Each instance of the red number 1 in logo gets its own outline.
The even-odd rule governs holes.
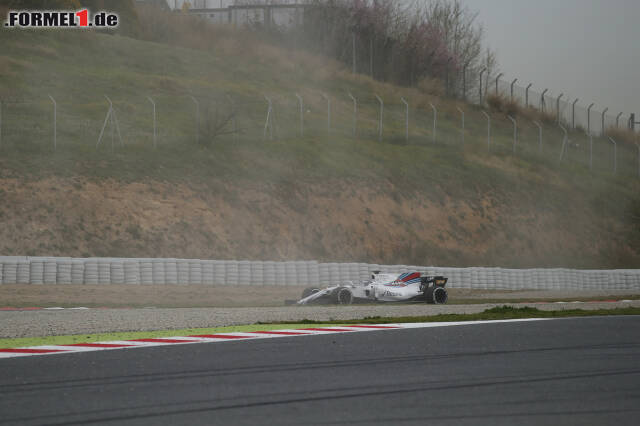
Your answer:
[[[88,24],[88,10],[86,9],[81,11],[75,13],[75,14],[79,19],[79,25],[82,27],[86,27]]]

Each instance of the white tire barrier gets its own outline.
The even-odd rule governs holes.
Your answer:
[[[214,261],[210,260],[201,260],[202,280],[203,285],[211,286],[215,284],[214,273]]]
[[[98,284],[103,285],[107,285],[111,283],[111,267],[112,259],[100,259],[98,262]]]
[[[125,284],[125,278],[124,261],[121,259],[114,259],[110,265],[110,275],[112,284],[120,285]]]
[[[238,276],[238,280],[237,284],[244,286],[252,285],[251,278],[251,262],[247,261],[238,261],[237,264]]]
[[[29,258],[29,283],[33,284],[38,285],[44,284],[44,262],[42,258]]]
[[[189,260],[189,285],[202,285],[202,266],[200,260]]]
[[[71,262],[71,284],[78,285],[84,284],[84,267],[85,267],[83,259],[73,259]]]
[[[71,284],[73,281],[71,277],[71,273],[73,266],[73,261],[70,259],[64,259],[56,262],[56,281],[52,284]]]
[[[98,285],[99,281],[99,277],[98,262],[97,260],[87,259],[84,263],[84,284],[89,285]]]
[[[166,284],[165,271],[165,261],[161,259],[153,259],[152,262],[152,280],[153,284],[158,285],[162,285]]]
[[[167,259],[163,261],[164,267],[165,284],[174,285],[178,284],[178,275],[177,264],[176,259]]]
[[[189,285],[189,261],[182,259],[176,259],[177,269],[177,284],[182,285]]]
[[[125,284],[130,285],[140,285],[140,266],[138,261],[133,259],[124,262]]]
[[[238,261],[225,261],[225,285],[238,285],[239,276],[238,275]]]
[[[575,270],[558,268],[554,269],[510,269],[477,267],[467,268],[452,268],[354,263],[318,263],[314,261],[266,262],[169,259],[141,259],[14,257],[0,256],[0,284],[80,284],[97,285],[116,284],[249,285],[325,286],[370,278],[372,272],[376,270],[389,273],[401,273],[415,271],[428,275],[443,275],[448,277],[450,288],[502,289],[519,290],[525,289],[542,290],[546,289],[565,290],[640,290],[640,270]]]

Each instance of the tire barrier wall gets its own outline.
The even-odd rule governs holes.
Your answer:
[[[560,269],[513,269],[474,267],[468,268],[454,268],[399,265],[386,265],[359,263],[319,263],[315,261],[291,261],[287,262],[179,259],[71,258],[0,256],[0,284],[22,284],[45,285],[49,284],[134,285],[205,285],[326,286],[367,279],[373,271],[396,273],[415,271],[428,275],[442,275],[449,278],[448,286],[452,288],[469,288],[495,290],[545,289],[558,290],[640,290],[640,270],[582,270]]]

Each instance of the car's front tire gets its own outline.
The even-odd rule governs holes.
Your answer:
[[[335,296],[335,300],[337,304],[344,305],[349,305],[353,303],[353,294],[350,289],[349,289],[345,287],[341,287],[336,291]]]

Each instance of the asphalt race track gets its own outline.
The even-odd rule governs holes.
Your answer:
[[[146,425],[169,424],[209,425],[214,424],[316,424],[320,425],[361,424],[502,424],[506,425],[573,424],[637,424],[640,413],[640,317],[603,317],[350,333],[274,339],[108,351],[5,359],[0,360],[0,424],[136,424]]]

